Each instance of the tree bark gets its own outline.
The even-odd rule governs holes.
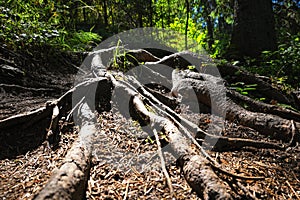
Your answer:
[[[188,29],[189,19],[190,5],[189,0],[186,0],[186,18],[185,33],[185,48],[187,51],[188,47],[188,43],[187,45],[188,41]]]
[[[108,26],[108,22],[107,7],[107,1],[105,0],[103,2],[103,9],[104,15],[103,13],[104,23],[106,27]]]
[[[139,28],[143,27],[143,17],[144,7],[143,3],[145,2],[139,1],[134,2],[136,3],[136,10],[138,17],[138,24],[137,22]]]
[[[233,30],[229,52],[234,55],[235,54],[238,56],[243,56],[258,57],[262,51],[269,50],[271,51],[276,49],[276,38],[274,22],[274,18],[272,8],[272,4],[271,0],[236,0],[235,4],[234,13],[234,23]]]
[[[135,57],[134,62],[146,62],[141,73],[145,71],[151,71],[155,65],[164,64],[174,68],[170,80],[167,76],[153,71],[150,77],[155,81],[156,75],[160,79],[171,82],[171,92],[165,89],[156,91],[149,85],[139,82],[136,77],[127,73],[117,72],[113,70],[105,70],[105,64],[101,60],[96,58],[101,56],[100,52],[110,51],[117,47],[112,48],[91,53],[91,65],[98,65],[103,71],[97,74],[93,71],[92,75],[96,76],[78,84],[60,98],[37,111],[24,115],[0,121],[0,136],[5,135],[3,128],[9,128],[20,129],[18,133],[24,132],[24,127],[39,124],[38,135],[47,128],[56,128],[57,121],[68,113],[73,113],[73,119],[81,124],[80,136],[67,155],[64,163],[58,170],[54,172],[48,183],[35,199],[82,199],[85,195],[84,191],[90,167],[92,145],[95,134],[101,134],[95,124],[97,120],[94,111],[102,112],[107,104],[113,102],[112,96],[120,92],[120,96],[116,96],[125,107],[129,107],[129,115],[134,119],[138,114],[138,122],[148,124],[151,130],[159,130],[167,137],[166,141],[173,150],[172,154],[178,158],[176,162],[188,184],[202,199],[235,199],[240,198],[245,199],[247,195],[242,196],[228,185],[232,179],[257,180],[263,180],[264,177],[250,177],[243,174],[237,174],[227,171],[213,158],[207,152],[201,145],[202,142],[210,143],[209,139],[217,139],[218,143],[214,146],[217,151],[239,149],[247,146],[257,148],[267,148],[285,150],[287,146],[280,142],[273,143],[241,138],[231,138],[208,133],[195,124],[173,110],[171,105],[178,99],[178,93],[183,92],[192,87],[197,97],[197,102],[212,108],[211,97],[220,93],[225,93],[229,94],[224,101],[221,100],[215,103],[216,110],[226,110],[226,119],[241,125],[253,128],[262,133],[271,135],[276,139],[281,139],[289,143],[289,147],[300,142],[299,129],[300,131],[299,113],[280,109],[274,106],[269,106],[252,101],[247,98],[243,98],[223,87],[224,79],[200,72],[193,72],[184,69],[191,64],[185,58],[193,55],[186,52],[173,54],[160,59],[144,50],[133,50],[119,56],[120,61],[124,57]],[[252,107],[258,106],[260,112],[245,109],[233,101],[236,100],[251,103]],[[244,193],[248,193],[253,190],[244,189]],[[163,51],[157,54],[164,54],[167,52]],[[103,138],[107,136],[103,130]],[[120,113],[126,110],[119,109]],[[25,126],[14,127],[21,124]],[[177,65],[180,69],[174,69]],[[39,123],[41,119],[45,123]],[[69,105],[73,102],[73,107]],[[78,110],[80,115],[76,114]],[[58,113],[54,110],[58,109]]]

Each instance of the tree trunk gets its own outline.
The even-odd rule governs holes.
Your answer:
[[[163,10],[162,6],[160,7],[161,11],[161,20],[162,28],[164,28],[164,17]]]
[[[138,27],[143,27],[143,17],[144,7],[143,3],[145,2],[140,1],[136,1],[136,11],[138,16],[136,17],[138,17],[138,21],[137,23]]]
[[[170,4],[170,0],[167,0],[168,11],[166,12],[168,12],[167,19],[167,24],[170,25],[171,21],[171,15],[170,17],[171,9]]]
[[[83,8],[83,20],[85,24],[87,21],[87,19],[86,8]]]
[[[107,4],[106,0],[104,0],[103,3],[103,9],[104,15],[103,13],[104,21],[105,26],[108,26],[108,21],[107,8]]]
[[[276,37],[274,23],[274,18],[272,8],[272,4],[271,0],[235,0],[234,17],[234,23],[233,30],[229,52],[232,55],[243,56],[258,57],[262,51],[267,50],[276,50]]]
[[[114,28],[115,23],[115,20],[113,10],[113,4],[110,4],[110,7],[109,14],[111,17],[111,23]]]
[[[215,8],[215,1],[208,1],[204,3],[204,11],[207,31],[208,39],[207,44],[208,42],[208,48],[211,49],[214,42],[214,26],[212,18],[210,15],[212,10]]]
[[[152,0],[149,0],[149,15],[150,27],[154,26],[153,25],[153,11],[152,4]]]
[[[212,22],[211,17],[208,16],[206,22],[207,22],[207,26],[208,42],[208,48],[211,49],[212,49],[212,46],[214,42],[213,30],[213,26]]]
[[[189,0],[186,0],[186,19],[185,34],[185,47],[186,51],[188,48],[187,39],[188,31],[189,17],[189,8],[190,10],[189,6],[190,8]]]

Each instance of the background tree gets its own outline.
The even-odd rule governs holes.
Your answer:
[[[188,38],[192,39],[205,48],[213,58],[223,59],[227,53],[238,55],[232,58],[237,59],[243,58],[243,56],[260,57],[262,62],[260,69],[252,68],[258,73],[266,73],[276,77],[290,77],[298,69],[299,63],[297,53],[299,49],[298,44],[300,28],[300,5],[299,0],[255,0],[251,1],[241,0],[197,0],[189,1],[189,8],[187,13],[187,1],[171,0],[149,0],[145,1],[121,0],[116,1],[108,0],[87,0],[75,1],[65,0],[61,1],[47,0],[31,1],[12,0],[0,2],[0,19],[1,23],[0,36],[0,41],[4,43],[13,49],[24,49],[29,48],[33,49],[37,46],[52,45],[59,49],[75,51],[91,48],[91,44],[95,45],[98,40],[94,40],[94,33],[104,40],[114,34],[130,29],[140,27],[157,27],[171,29],[187,35]],[[298,83],[297,77],[293,77],[293,83]],[[186,48],[183,41],[181,49]],[[81,45],[86,42],[90,45]],[[278,45],[278,51],[274,51]],[[285,78],[288,82],[291,78]]]
[[[231,50],[236,52],[232,52],[241,56],[245,56],[258,57],[262,51],[267,50],[276,50],[276,39],[274,19],[272,8],[272,4],[271,0],[236,0],[235,2],[233,31],[231,39]]]

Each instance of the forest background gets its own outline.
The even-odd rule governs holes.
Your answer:
[[[77,52],[90,50],[103,40],[117,33],[127,30],[140,27],[155,27],[173,30],[186,35],[201,45],[214,58],[238,65],[252,72],[270,77],[273,82],[280,85],[281,89],[288,91],[292,88],[296,89],[300,86],[299,79],[300,64],[299,60],[300,54],[300,2],[296,0],[254,0],[250,1],[240,0],[184,0],[77,0],[73,1],[67,0],[56,1],[52,0],[9,0],[0,2],[0,42],[2,47],[34,57],[37,61],[55,62],[55,56],[62,52]]]

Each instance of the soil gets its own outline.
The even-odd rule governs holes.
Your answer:
[[[0,120],[18,114],[30,111],[40,107],[48,101],[56,99],[69,89],[72,88],[74,76],[76,72],[71,64],[65,64],[66,60],[72,60],[71,56],[63,58],[58,58],[47,60],[40,55],[36,55],[37,58],[33,58],[32,55],[21,52],[17,53],[0,46]],[[78,56],[76,63],[82,62],[82,59]],[[50,52],[45,52],[46,56]]]
[[[157,148],[156,144],[151,141],[143,129],[133,121],[125,118],[113,108],[111,112],[103,112],[98,114],[98,129],[106,134],[106,138],[96,137],[89,180],[86,195],[86,199],[171,199],[170,192],[160,166],[159,158],[155,155]],[[250,176],[263,176],[267,179],[258,181],[250,180],[237,180],[223,175],[224,180],[230,183],[232,190],[244,199],[248,196],[241,188],[243,187],[258,199],[300,199],[300,146],[298,145],[285,151],[247,148],[240,151],[224,152],[215,152],[207,150],[210,155],[226,170],[235,173]],[[71,122],[63,122],[68,124],[68,129],[62,132],[59,143],[54,147],[45,142],[37,147],[17,156],[10,156],[9,153],[1,156],[0,165],[0,199],[32,199],[43,187],[49,178],[60,165],[72,143],[77,138],[78,128]],[[37,109],[48,101],[57,98],[72,87],[74,73],[66,73],[66,69],[62,70],[57,67],[50,69],[48,65],[38,71],[18,66],[14,62],[15,58],[2,52],[0,66],[11,65],[10,73],[5,74],[0,70],[0,120],[22,113]],[[176,166],[176,159],[167,153],[167,168],[174,188],[176,199],[200,199],[190,188]],[[260,135],[255,130],[225,121],[224,136],[250,138],[257,140],[273,141],[271,139]],[[196,123],[203,129],[207,129],[210,122],[210,116],[206,114],[196,114],[187,111],[182,112],[183,116]],[[18,69],[27,72],[20,77]],[[4,60],[11,60],[11,62],[3,61]]]

